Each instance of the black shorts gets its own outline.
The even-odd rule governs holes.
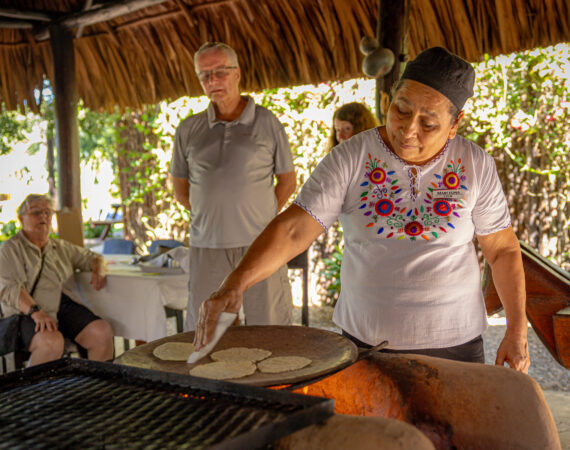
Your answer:
[[[74,341],[77,335],[88,325],[92,322],[101,318],[84,306],[74,301],[65,294],[62,293],[60,306],[57,315],[58,329],[64,337]],[[22,349],[28,349],[32,339],[35,334],[35,324],[34,320],[26,315],[22,317],[20,326],[21,346]]]
[[[417,354],[442,358],[457,361],[483,363],[485,362],[484,348],[482,336],[478,337],[466,343],[455,346],[443,348],[414,349],[408,350],[402,350],[382,349],[381,352],[388,353],[402,353]],[[364,343],[343,330],[341,333],[355,343],[358,347],[370,349],[373,346]]]

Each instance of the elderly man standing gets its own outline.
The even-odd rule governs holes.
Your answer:
[[[18,347],[30,352],[29,366],[35,365],[60,358],[64,350],[64,337],[72,340],[87,350],[89,359],[105,361],[113,358],[113,331],[109,324],[73,299],[72,287],[68,283],[76,270],[92,271],[91,283],[96,291],[105,285],[106,275],[104,260],[100,255],[66,241],[49,237],[53,212],[53,201],[45,195],[30,194],[18,208],[18,216],[23,229],[0,247],[0,316],[6,317],[20,314],[19,329],[20,342]]]
[[[195,54],[195,69],[204,91],[211,101],[206,111],[189,117],[180,124],[176,134],[171,169],[176,199],[189,210],[191,215],[189,296],[185,330],[195,330],[201,304],[235,267],[251,243],[284,205],[295,189],[296,179],[289,145],[283,126],[270,111],[255,104],[252,98],[240,95],[239,86],[241,75],[236,52],[224,43],[205,43]],[[291,292],[285,264],[274,275],[259,283],[247,292],[243,305],[247,325],[291,324],[292,303]]]

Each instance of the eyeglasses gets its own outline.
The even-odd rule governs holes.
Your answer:
[[[238,66],[224,66],[212,70],[206,71],[201,72],[197,74],[198,78],[201,83],[205,83],[210,80],[210,77],[217,80],[221,80],[225,78],[229,75],[231,69],[236,69]]]
[[[33,208],[35,209],[31,209],[26,213],[35,216],[40,216],[43,214],[48,215],[46,216],[51,217],[54,213],[53,209],[47,208]]]

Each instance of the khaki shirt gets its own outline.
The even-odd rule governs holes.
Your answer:
[[[56,318],[59,307],[62,292],[76,300],[72,291],[73,287],[73,275],[75,271],[91,271],[93,262],[99,255],[91,251],[75,245],[61,239],[54,239],[50,238],[43,250],[44,262],[40,277],[33,296],[36,303],[47,313]],[[18,302],[21,287],[30,292],[40,271],[42,256],[42,250],[27,239],[21,231],[0,246],[0,305],[4,317],[19,313]]]

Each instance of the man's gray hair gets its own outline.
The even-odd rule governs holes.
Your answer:
[[[194,60],[195,70],[197,71],[196,65],[198,60],[201,55],[210,52],[215,51],[219,51],[223,52],[226,56],[230,65],[234,66],[239,67],[239,64],[237,54],[233,48],[228,45],[224,43],[218,42],[206,42],[195,52],[194,56]]]
[[[20,217],[27,212],[30,208],[31,203],[38,201],[48,202],[51,208],[54,209],[54,202],[52,198],[48,195],[40,194],[29,194],[20,205],[17,209],[17,213],[18,217]]]

